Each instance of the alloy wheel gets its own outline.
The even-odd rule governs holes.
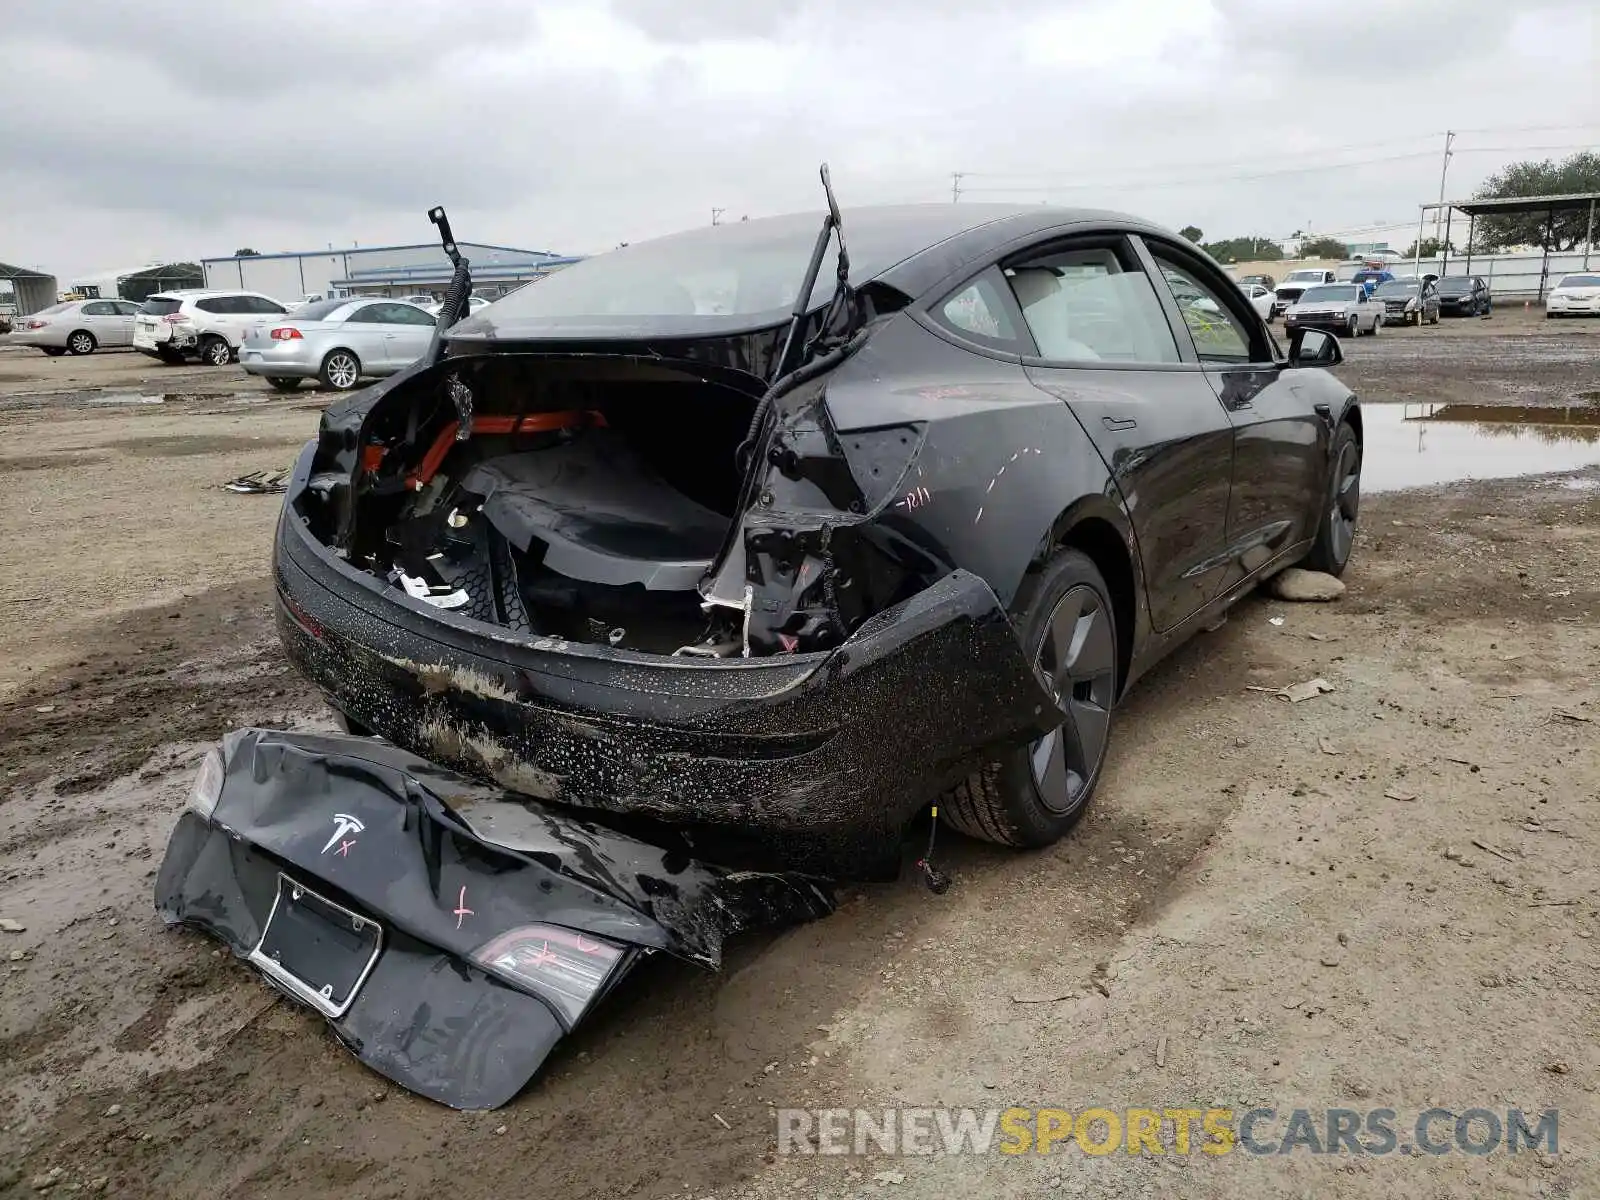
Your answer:
[[[94,347],[93,337],[86,333],[80,332],[72,335],[70,342],[70,348],[75,355],[85,355],[91,353]]]
[[[1330,548],[1336,561],[1342,563],[1347,560],[1352,546],[1360,499],[1360,446],[1353,441],[1346,443],[1340,455],[1334,475],[1335,481],[1330,511]]]
[[[1037,671],[1050,682],[1064,718],[1061,725],[1029,747],[1030,768],[1041,800],[1053,813],[1070,813],[1082,804],[1100,767],[1107,741],[1116,672],[1116,646],[1112,621],[1102,598],[1093,588],[1081,584],[1068,589],[1052,611],[1036,661]]]
[[[329,381],[340,390],[353,388],[358,378],[358,369],[356,363],[348,354],[336,353],[327,360],[326,369]]]
[[[231,361],[231,352],[226,342],[219,339],[212,342],[208,348],[206,354],[207,361],[214,366],[225,366]]]

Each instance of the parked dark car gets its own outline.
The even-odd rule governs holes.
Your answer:
[[[1437,324],[1440,316],[1440,297],[1436,286],[1429,278],[1402,277],[1379,284],[1372,294],[1374,300],[1383,304],[1385,323],[1391,325],[1411,324],[1419,326],[1424,323]]]
[[[1441,315],[1480,316],[1490,315],[1492,306],[1491,289],[1486,279],[1478,276],[1453,276],[1441,278],[1438,282]]]
[[[1358,512],[1362,423],[1354,394],[1322,367],[1341,361],[1335,337],[1301,331],[1284,357],[1234,281],[1177,235],[1130,217],[1070,210],[950,205],[851,211],[842,224],[851,257],[837,289],[818,283],[792,325],[788,316],[817,231],[814,216],[740,222],[633,245],[576,264],[449,328],[441,361],[419,364],[330,407],[292,474],[275,546],[279,627],[288,652],[349,722],[452,769],[581,811],[640,817],[688,830],[707,859],[856,875],[894,872],[902,828],[937,796],[943,820],[977,837],[1018,846],[1053,842],[1079,819],[1099,778],[1118,698],[1162,656],[1284,565],[1343,571]]]

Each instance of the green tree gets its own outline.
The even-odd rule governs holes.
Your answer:
[[[1285,256],[1281,245],[1267,238],[1251,236],[1227,239],[1201,245],[1205,250],[1220,262],[1279,261]]]
[[[1188,225],[1180,230],[1180,235],[1186,239],[1196,244],[1200,243],[1204,235],[1201,229],[1192,225]]]
[[[255,257],[260,255],[254,248],[244,247],[236,250],[234,256],[239,258],[248,257]]]
[[[1304,258],[1331,258],[1342,259],[1348,257],[1348,246],[1336,239],[1324,237],[1307,240],[1301,247],[1300,256]]]
[[[1582,193],[1600,191],[1600,152],[1582,151],[1562,160],[1525,161],[1512,164],[1490,178],[1474,194],[1474,199],[1494,199]],[[1588,217],[1587,210],[1556,214],[1547,228],[1547,215],[1539,212],[1509,216],[1480,216],[1476,222],[1475,249],[1491,252],[1519,245],[1536,245],[1556,253],[1576,249],[1586,235]]]
[[[1407,259],[1426,258],[1435,257],[1439,255],[1444,244],[1441,240],[1433,237],[1424,237],[1419,244],[1415,239],[1404,252],[1403,257]],[[1450,253],[1454,254],[1459,252],[1452,242],[1449,247]]]

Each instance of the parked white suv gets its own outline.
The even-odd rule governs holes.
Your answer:
[[[221,366],[237,359],[239,348],[247,333],[266,318],[282,316],[289,311],[282,303],[256,292],[196,289],[157,293],[147,298],[135,319],[133,346],[141,352],[173,364],[193,355],[208,364]]]

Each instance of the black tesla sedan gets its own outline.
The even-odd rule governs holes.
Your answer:
[[[1233,280],[1178,235],[1107,212],[959,205],[851,210],[741,222],[639,243],[574,264],[471,315],[445,332],[442,354],[331,406],[292,474],[275,546],[279,625],[288,652],[357,731],[375,732],[432,762],[562,807],[672,826],[706,859],[858,876],[893,872],[904,825],[933,801],[948,825],[998,843],[1036,847],[1060,837],[1083,814],[1101,771],[1119,697],[1158,659],[1274,572],[1293,563],[1342,572],[1357,518],[1363,425],[1355,395],[1323,368],[1341,360],[1332,335],[1299,330],[1284,355]]]

